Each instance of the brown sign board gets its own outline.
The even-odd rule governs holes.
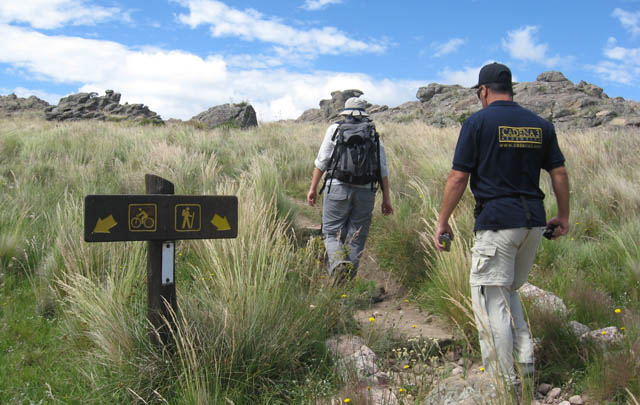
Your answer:
[[[88,242],[137,241],[164,241],[188,239],[207,239],[236,238],[238,233],[238,201],[236,196],[203,196],[148,194],[146,195],[89,195],[85,197],[85,219],[84,238]]]

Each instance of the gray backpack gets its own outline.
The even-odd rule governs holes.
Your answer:
[[[376,183],[380,183],[381,179],[380,154],[380,146],[379,137],[374,124],[371,120],[364,118],[359,120],[352,117],[346,117],[345,121],[340,122],[332,137],[336,144],[331,157],[327,173],[320,194],[324,188],[328,179],[336,179],[344,183],[362,185],[371,183],[372,190],[374,190]],[[331,183],[329,183],[328,193],[330,193]]]

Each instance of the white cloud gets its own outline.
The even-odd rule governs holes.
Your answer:
[[[540,63],[548,67],[552,67],[556,65],[563,59],[559,56],[551,57],[547,56],[548,44],[540,44],[536,43],[535,34],[540,27],[534,26],[524,26],[526,27],[507,32],[507,38],[502,40],[503,47],[513,58],[526,61],[530,61]]]
[[[457,51],[460,47],[466,43],[466,40],[459,38],[454,38],[444,43],[434,43],[431,45],[433,49],[435,49],[434,57],[440,57]]]
[[[323,8],[330,4],[338,4],[342,3],[342,0],[305,0],[305,4],[301,7],[307,10],[312,11],[318,10]]]
[[[249,101],[256,109],[261,120],[296,118],[307,108],[317,108],[320,99],[329,98],[332,91],[353,88],[360,88],[369,102],[393,106],[414,99],[417,88],[423,83],[373,78],[365,74],[318,71],[297,73],[281,68],[261,69],[249,68],[233,70],[223,57],[215,55],[204,58],[187,52],[155,49],[132,49],[114,42],[65,36],[45,35],[29,29],[0,24],[0,63],[7,63],[22,74],[43,80],[79,85],[79,91],[93,91],[103,94],[107,88],[122,93],[122,102],[143,103],[166,119],[171,118],[188,119],[212,106],[230,102]]]
[[[113,19],[126,20],[130,19],[128,15],[117,8],[108,8],[92,5],[88,5],[86,0],[5,0],[0,2],[0,22],[7,23],[25,23],[35,28],[42,29],[50,29],[59,28],[67,24],[76,25],[91,25]]]
[[[640,73],[638,69],[623,64],[619,64],[609,61],[603,61],[593,66],[588,66],[588,68],[601,75],[604,80],[625,84],[629,85],[633,83]]]
[[[477,84],[479,72],[484,65],[495,62],[494,60],[486,60],[481,66],[473,67],[468,67],[458,70],[452,70],[447,67],[438,74],[443,84],[457,84],[466,87],[471,87]],[[513,73],[512,81],[517,82],[517,76]]]
[[[609,59],[600,62],[596,65],[587,66],[589,69],[601,75],[604,80],[615,82],[627,85],[632,85],[640,79],[640,48],[626,48],[619,46],[616,39],[612,37],[607,40],[607,45],[602,53]]]
[[[211,35],[215,37],[235,36],[247,41],[257,40],[285,48],[293,52],[312,54],[333,54],[367,52],[379,53],[385,51],[385,46],[379,42],[370,43],[352,39],[346,34],[334,27],[327,26],[320,29],[300,30],[282,23],[275,19],[266,18],[256,10],[248,9],[242,11],[230,7],[219,1],[213,0],[186,0],[180,3],[189,8],[189,15],[179,14],[179,20],[192,28],[205,24],[210,26]]]
[[[611,16],[618,18],[623,27],[629,31],[634,37],[640,33],[640,11],[636,12],[630,12],[623,10],[619,8],[616,8]]]
[[[477,67],[467,67],[461,70],[450,70],[447,66],[439,75],[442,80],[443,84],[457,84],[461,85],[465,87],[470,87],[475,85],[478,80],[478,76],[481,66]]]
[[[633,65],[640,66],[640,48],[625,48],[617,45],[617,42],[615,38],[609,38],[607,46],[604,50],[605,57],[623,62],[627,64]]]

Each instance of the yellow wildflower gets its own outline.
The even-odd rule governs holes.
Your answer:
[[[409,369],[410,367],[410,365],[404,365],[403,368],[405,369]]]
[[[621,309],[619,308],[617,308],[613,311],[618,314],[621,313]]]
[[[345,298],[348,296],[346,294],[342,294],[341,297],[341,298]]]
[[[410,327],[414,328],[417,328],[417,325],[413,325]]]
[[[370,317],[368,320],[372,323],[376,321],[376,320],[374,317]]]
[[[480,367],[479,371],[480,370],[482,372],[486,371],[485,370],[485,368],[484,367]]]
[[[405,392],[405,389],[404,388],[400,388],[399,391],[401,393]]]
[[[604,330],[600,333],[602,333],[602,335],[606,335],[607,333],[608,332]]]
[[[405,303],[409,303],[409,300],[407,299],[404,300]]]
[[[625,330],[625,327],[621,327],[620,330],[623,331]]]
[[[344,402],[347,403],[351,402],[350,398],[346,398],[345,397]]]

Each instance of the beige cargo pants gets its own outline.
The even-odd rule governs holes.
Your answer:
[[[532,229],[518,228],[493,231],[488,230],[476,232],[472,254],[472,265],[470,279],[473,310],[479,334],[479,339],[484,367],[488,370],[512,383],[516,382],[516,371],[514,365],[514,356],[523,374],[533,373],[534,361],[533,344],[517,291],[526,282],[534,261],[544,228],[537,227]]]

